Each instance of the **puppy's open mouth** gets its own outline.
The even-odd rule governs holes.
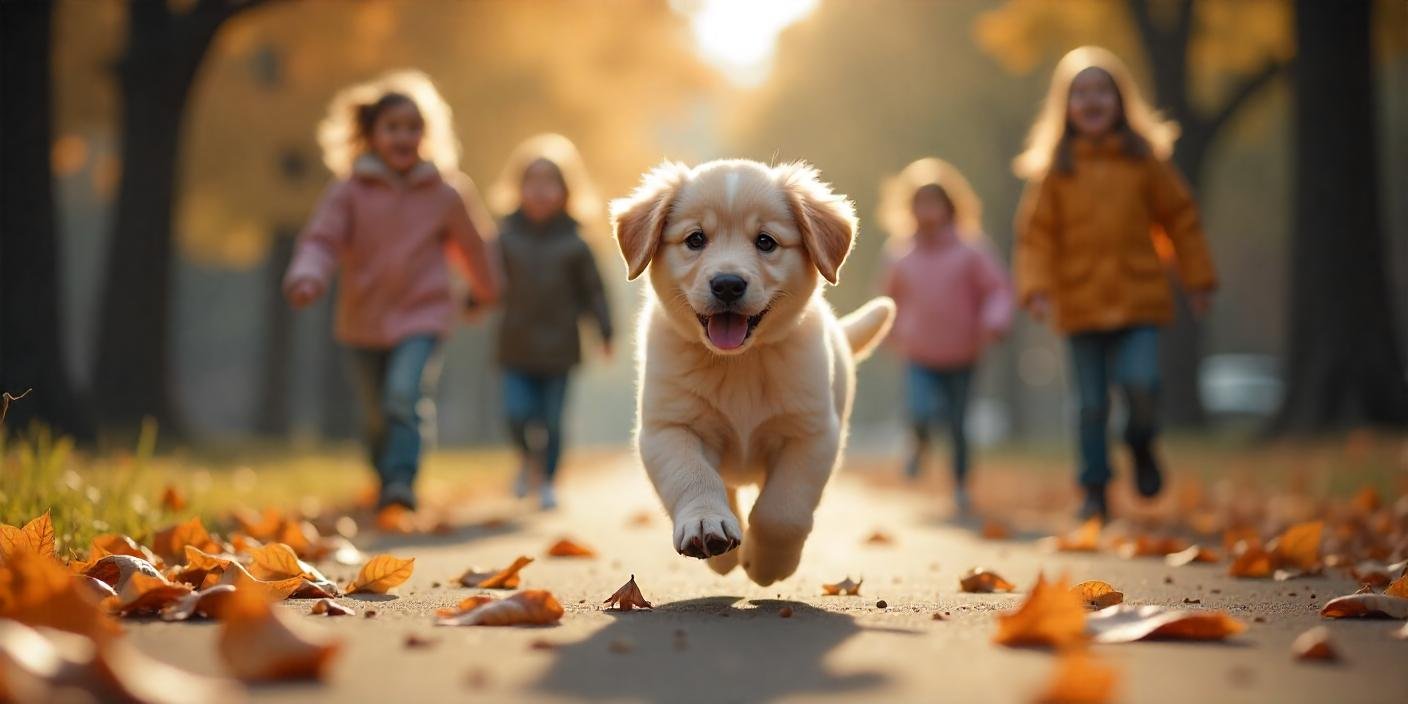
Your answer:
[[[721,312],[708,315],[696,315],[711,343],[720,350],[732,350],[741,347],[769,310],[765,309],[754,315],[748,316],[734,312]]]

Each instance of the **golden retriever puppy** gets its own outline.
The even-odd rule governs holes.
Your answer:
[[[878,297],[839,321],[821,295],[821,280],[834,283],[857,233],[853,204],[819,180],[817,170],[801,162],[772,167],[748,160],[719,160],[693,167],[667,162],[648,173],[632,195],[612,202],[612,226],[632,280],[648,270],[651,292],[640,318],[638,448],[643,464],[674,524],[674,548],[683,555],[708,559],[710,567],[723,574],[741,563],[751,580],[764,586],[794,574],[825,485],[842,454],[855,385],[854,365],[882,339],[894,316],[894,302]],[[738,486],[761,486],[744,528],[736,497]]]

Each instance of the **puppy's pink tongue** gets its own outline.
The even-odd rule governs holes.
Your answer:
[[[707,334],[712,344],[721,349],[728,350],[735,349],[742,345],[747,335],[747,320],[745,316],[733,313],[721,313],[712,315],[708,318],[707,327]]]

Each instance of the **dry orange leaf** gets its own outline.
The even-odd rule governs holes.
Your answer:
[[[1040,574],[1027,599],[1016,610],[998,616],[998,630],[993,642],[1008,646],[1048,646],[1060,648],[1080,643],[1085,640],[1086,609],[1081,599],[1069,587],[1065,579],[1049,583]]]
[[[261,513],[256,514],[246,509],[241,509],[234,512],[232,517],[240,527],[240,531],[261,542],[266,542],[277,539],[278,533],[284,521],[283,513],[278,509],[271,507],[266,507]]]
[[[362,567],[357,576],[347,587],[347,593],[375,593],[384,594],[408,580],[413,572],[415,558],[403,559],[384,554],[374,557]]]
[[[3,674],[0,698],[16,702],[101,701],[141,702],[145,704],[202,704],[241,700],[239,687],[232,682],[195,675],[148,657],[122,639],[96,643],[82,636],[58,631],[37,629],[12,621],[0,621],[0,670]]]
[[[84,570],[83,575],[96,579],[109,585],[116,591],[121,591],[125,586],[128,580],[135,574],[144,574],[151,577],[162,578],[161,573],[150,563],[143,559],[127,555],[108,555],[93,563]]]
[[[1275,570],[1273,555],[1258,545],[1242,542],[1237,544],[1238,550],[1228,572],[1230,576],[1242,578],[1265,578],[1271,576]]]
[[[282,543],[272,543],[250,550],[252,561],[249,570],[250,574],[257,579],[277,581],[299,577],[309,583],[293,593],[292,598],[324,598],[338,595],[337,586],[313,566],[299,559],[292,548]]]
[[[635,608],[653,609],[651,603],[645,599],[632,574],[627,582],[602,603],[612,605],[622,611],[629,611]]]
[[[967,571],[960,579],[960,586],[963,592],[976,593],[1010,592],[1017,587],[996,573],[981,567],[976,567]]]
[[[256,681],[299,679],[321,679],[340,646],[337,642],[305,634],[270,605],[258,592],[237,587],[223,607],[223,625],[217,640],[217,649],[228,670],[241,680]]]
[[[123,615],[152,615],[157,614],[181,600],[192,591],[191,585],[170,582],[160,575],[154,576],[141,572],[134,572],[125,581],[118,593],[117,612]]]
[[[1122,541],[1117,548],[1117,554],[1126,559],[1131,559],[1139,557],[1162,557],[1181,552],[1188,547],[1187,541],[1174,537],[1156,537],[1145,535],[1139,535],[1133,539]]]
[[[152,539],[152,550],[169,564],[181,564],[186,556],[185,547],[190,546],[209,554],[223,552],[222,546],[215,542],[204,527],[199,517],[193,517],[187,521],[160,530]]]
[[[93,538],[90,545],[89,554],[89,563],[94,562],[107,555],[127,555],[145,560],[155,566],[159,566],[159,560],[152,551],[141,545],[128,536],[117,534],[103,534]]]
[[[1372,593],[1358,593],[1350,595],[1338,597],[1327,602],[1321,609],[1321,616],[1329,618],[1375,618],[1408,619],[1408,599]]]
[[[453,607],[437,609],[436,614],[442,618],[448,618],[460,615],[495,599],[493,597],[482,595],[474,595],[465,598]]]
[[[490,601],[456,616],[438,619],[435,624],[445,626],[466,626],[471,625],[494,626],[525,625],[546,625],[558,622],[564,614],[563,608],[549,591],[542,590],[524,590],[505,599]]]
[[[52,558],[22,550],[0,566],[0,619],[9,619],[34,627],[42,626],[79,634],[103,641],[119,633],[122,628],[108,614],[101,601],[92,597],[89,589],[80,585],[69,571]]]
[[[1387,596],[1408,599],[1408,573],[1398,578],[1387,587],[1383,593]]]
[[[1182,610],[1152,605],[1141,606],[1119,605],[1091,614],[1085,625],[1095,641],[1101,643],[1121,643],[1147,639],[1204,640],[1221,640],[1245,631],[1246,625],[1222,612]]]
[[[822,585],[823,595],[847,595],[854,596],[859,594],[863,579],[859,581],[854,581],[848,576],[840,582],[827,584]]]
[[[894,544],[894,538],[888,533],[877,529],[867,536],[863,542],[869,545],[882,546],[886,546]]]
[[[1123,594],[1115,589],[1109,584],[1102,581],[1095,580],[1079,583],[1070,589],[1085,602],[1087,606],[1097,609],[1101,609],[1123,602]]]
[[[464,573],[460,578],[461,583],[466,587],[489,589],[515,589],[520,585],[521,579],[519,573],[524,567],[533,562],[534,558],[527,556],[520,556],[508,567],[498,571],[482,570],[472,568]]]
[[[1116,670],[1084,649],[1073,649],[1068,651],[1056,662],[1054,671],[1044,690],[1036,699],[1037,704],[1106,704],[1113,701],[1119,678]]]
[[[1329,630],[1323,626],[1317,626],[1300,634],[1292,643],[1292,652],[1295,658],[1301,660],[1328,661],[1337,661],[1339,656],[1330,638]]]
[[[9,561],[19,552],[24,551],[50,557],[56,557],[54,531],[49,511],[29,521],[22,528],[0,523],[0,560]]]
[[[1351,501],[1351,507],[1358,513],[1362,515],[1372,514],[1380,508],[1382,504],[1380,496],[1376,489],[1371,486],[1365,486],[1355,495]]]
[[[1167,565],[1176,567],[1183,566],[1193,563],[1215,563],[1221,560],[1220,555],[1213,550],[1196,545],[1192,545],[1186,549],[1165,555],[1165,561]]]
[[[547,552],[548,556],[559,557],[582,557],[589,558],[597,555],[596,551],[569,538],[564,537],[551,545]]]
[[[1008,540],[1011,536],[1011,530],[1005,523],[992,519],[986,519],[981,530],[981,537],[990,540]]]
[[[1274,563],[1277,568],[1287,568],[1304,572],[1313,572],[1321,569],[1320,548],[1324,525],[1324,521],[1311,521],[1291,526],[1268,546]]]
[[[321,598],[310,608],[310,614],[316,615],[337,616],[353,615],[355,612],[350,608],[336,602],[329,598]]]
[[[224,606],[237,587],[227,584],[220,584],[202,590],[190,592],[164,609],[161,613],[162,619],[168,621],[182,621],[198,618],[222,619]]]
[[[1066,552],[1098,552],[1102,523],[1099,517],[1091,517],[1075,530],[1067,534],[1049,539],[1049,544],[1056,550]]]
[[[182,511],[188,504],[185,493],[178,487],[172,484],[168,484],[163,491],[161,498],[161,505],[167,510],[174,513]]]

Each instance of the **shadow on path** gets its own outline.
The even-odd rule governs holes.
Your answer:
[[[539,691],[591,700],[623,700],[661,702],[736,702],[772,701],[789,694],[840,694],[861,695],[882,685],[887,677],[879,672],[837,674],[825,661],[830,653],[863,629],[850,616],[818,609],[805,603],[777,600],[749,601],[751,608],[739,608],[742,597],[722,596],[662,604],[652,612],[614,612],[614,621],[585,640],[558,648],[553,664],[534,686]],[[783,606],[793,610],[790,619],[778,616]]]

